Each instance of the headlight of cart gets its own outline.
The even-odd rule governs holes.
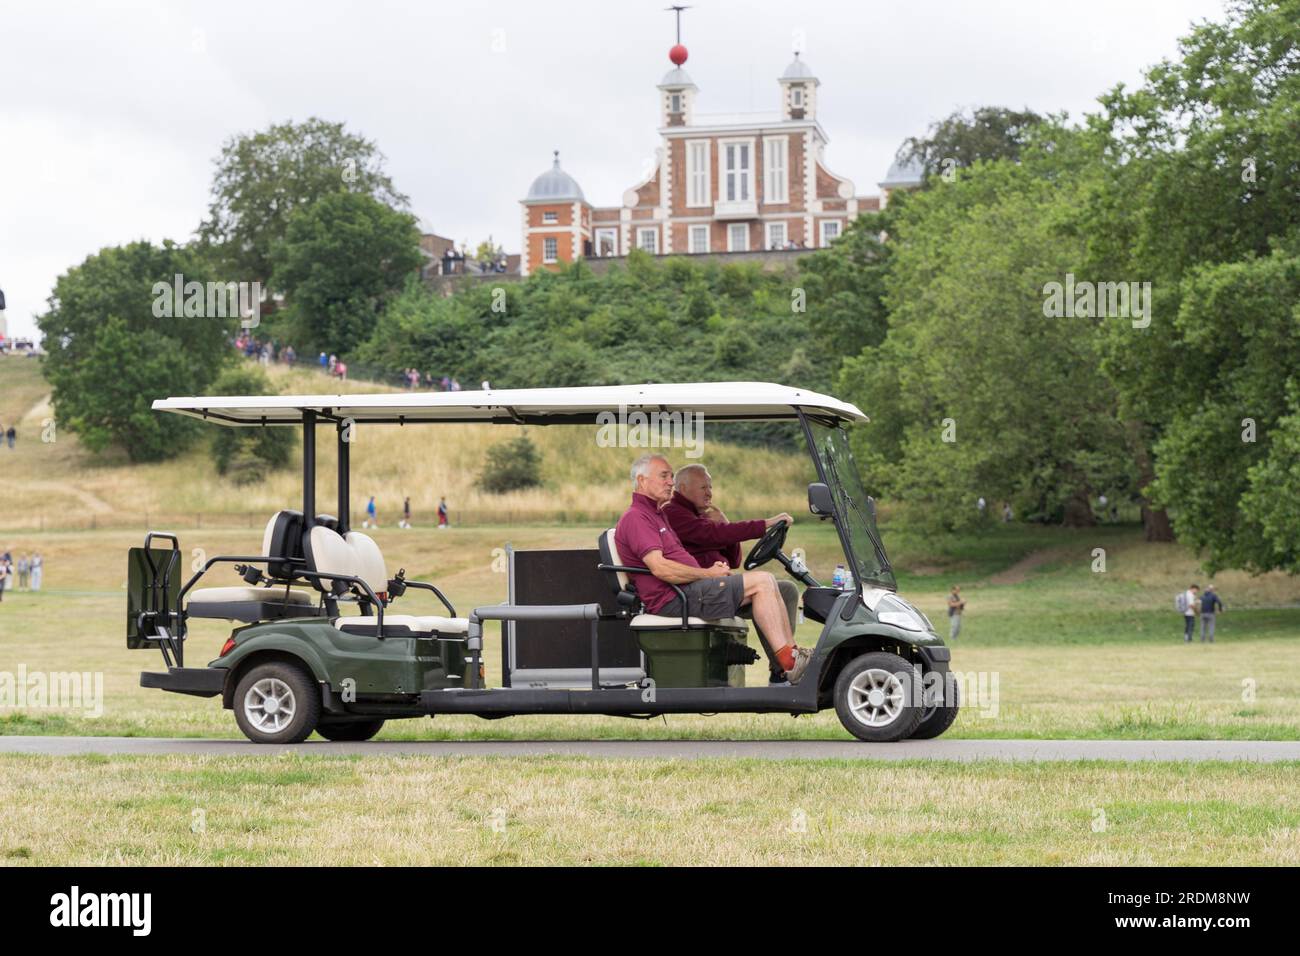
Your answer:
[[[879,611],[876,616],[880,622],[888,624],[911,631],[924,631],[924,625],[913,615],[909,612],[903,611]]]

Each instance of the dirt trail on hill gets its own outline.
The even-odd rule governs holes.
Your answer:
[[[985,583],[996,585],[1012,585],[1021,583],[1027,579],[1029,575],[1040,567],[1056,560],[1065,554],[1064,549],[1056,548],[1050,548],[1032,552],[1011,566],[989,577]]]
[[[35,482],[23,481],[22,486],[23,493],[36,492],[52,492],[70,495],[78,499],[88,512],[100,515],[111,513],[115,510],[112,505],[88,491],[68,482]]]
[[[46,394],[20,417],[20,423],[26,423],[30,420],[38,421],[53,417],[52,400],[52,394]]]
[[[21,480],[22,493],[53,493],[70,496],[78,500],[87,512],[98,515],[108,514],[114,512],[114,507],[91,492],[84,489],[71,482],[63,481],[35,481]],[[32,406],[20,419],[20,424],[31,423],[38,426],[46,419],[53,417],[51,395],[47,393]]]

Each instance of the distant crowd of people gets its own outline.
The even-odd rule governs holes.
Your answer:
[[[41,591],[43,575],[43,560],[40,554],[35,552],[20,556],[15,560],[11,552],[7,550],[0,556],[0,602],[8,591]]]
[[[339,359],[335,354],[322,351],[318,357],[318,364],[321,370],[333,378],[346,379],[348,369],[346,363]]]
[[[33,357],[41,354],[41,350],[31,339],[0,336],[0,355],[19,355]]]
[[[281,345],[273,339],[258,340],[249,330],[243,330],[231,341],[236,351],[246,358],[264,365],[275,363],[293,365],[299,361],[299,357],[292,345]],[[454,376],[437,374],[412,367],[403,370],[400,381],[408,389],[417,390],[422,387],[427,391],[460,392],[463,386]],[[347,363],[334,353],[320,351],[316,363],[320,371],[332,378],[347,379],[349,371]],[[491,388],[489,381],[483,380],[480,387],[485,391]]]
[[[412,367],[404,370],[402,377],[406,387],[412,390],[420,389],[422,382],[425,389],[431,391],[458,392],[462,390],[461,384],[456,378],[445,375],[438,377],[431,372],[422,373],[417,369]],[[481,389],[487,392],[491,387],[490,382],[485,379],[480,384]]]
[[[366,509],[366,516],[362,523],[362,528],[380,528],[376,499],[373,495],[368,498]],[[437,511],[437,526],[440,531],[450,527],[449,517],[450,513],[445,496],[441,496]],[[409,529],[413,527],[410,497],[406,496],[403,501],[402,518],[398,522],[398,528]]]
[[[407,388],[414,390],[420,388],[422,382],[425,389],[430,391],[437,390],[448,392],[457,392],[462,390],[461,384],[456,378],[445,375],[438,377],[427,371],[422,374],[418,369],[412,367],[404,370],[403,379]]]

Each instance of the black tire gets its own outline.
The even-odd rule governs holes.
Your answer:
[[[944,684],[953,706],[935,706],[927,709],[923,712],[921,720],[909,739],[931,739],[939,737],[953,724],[960,708],[959,688],[950,673],[945,675]]]
[[[239,681],[233,700],[233,709],[237,723],[243,733],[254,743],[285,744],[300,743],[308,737],[317,726],[321,710],[321,692],[312,676],[303,666],[285,661],[271,661],[251,668]],[[278,702],[273,710],[267,710],[265,703],[269,696],[276,696]],[[276,714],[283,714],[290,709],[289,717],[281,722],[274,719]]]
[[[877,651],[863,654],[850,660],[841,671],[836,680],[833,694],[836,711],[843,726],[858,739],[869,742],[892,742],[907,738],[913,733],[923,716],[913,688],[914,665],[895,654]],[[870,691],[864,685],[881,690],[882,695],[877,704],[868,704],[864,698]],[[855,707],[865,713],[862,718],[855,713]]]
[[[319,721],[315,731],[323,738],[333,741],[366,741],[374,737],[383,727],[385,723],[385,719],[359,720],[337,720],[330,719]]]

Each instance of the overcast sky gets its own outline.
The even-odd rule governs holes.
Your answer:
[[[668,69],[675,28],[665,0],[514,2],[199,2],[77,3],[4,0],[0,16],[0,285],[7,297],[10,335],[32,335],[56,276],[104,246],[137,240],[189,239],[206,210],[213,158],[230,135],[312,115],[337,121],[379,143],[391,176],[427,229],[473,245],[490,235],[512,253],[520,249],[518,201],[556,149],[593,204],[614,206],[641,175],[658,142],[656,85]],[[1176,42],[1194,20],[1222,18],[1222,0],[1061,0],[740,2],[701,0],[683,15],[683,34],[701,113],[776,110],[778,83],[796,41],[819,80],[819,118],[828,135],[827,164],[871,195],[901,141],[957,108],[985,104],[1082,114],[1115,82],[1137,83],[1144,67],[1176,53]]]

